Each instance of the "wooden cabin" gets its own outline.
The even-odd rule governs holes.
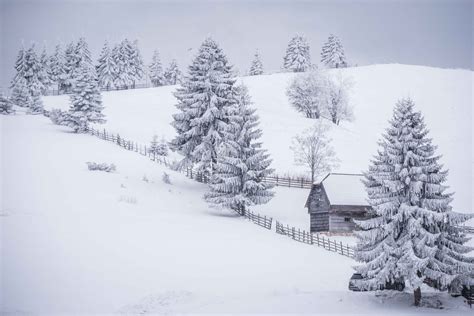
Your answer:
[[[343,233],[352,232],[356,227],[353,219],[365,219],[369,217],[368,214],[370,207],[367,202],[367,197],[364,185],[361,180],[363,176],[359,174],[330,173],[319,183],[313,184],[305,205],[308,209],[310,217],[310,232],[326,232]]]

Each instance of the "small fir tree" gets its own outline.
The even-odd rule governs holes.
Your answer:
[[[249,72],[250,77],[251,76],[258,75],[262,75],[263,73],[263,65],[261,61],[259,53],[257,51],[254,56]]]
[[[8,115],[9,114],[14,113],[14,111],[12,108],[12,103],[9,98],[7,98],[1,91],[0,94],[0,114]]]
[[[156,49],[153,54],[152,61],[150,65],[149,66],[149,75],[152,85],[155,87],[161,86],[165,84],[165,78],[164,78],[162,65],[160,59],[159,53]]]
[[[339,39],[339,38],[331,34],[329,37],[327,42],[323,45],[321,55],[321,62],[329,68],[343,68],[347,67],[347,63],[344,51],[342,44]]]
[[[311,66],[310,49],[309,45],[307,42],[306,38],[300,35],[297,35],[291,39],[288,45],[284,59],[284,63],[283,68],[288,71],[295,72],[303,72],[311,69],[312,65]]]
[[[357,222],[362,230],[356,234],[359,238],[355,258],[363,264],[355,268],[364,276],[361,284],[365,289],[374,290],[385,286],[387,282],[402,281],[408,282],[414,290],[415,306],[420,304],[422,283],[444,291],[459,274],[468,274],[474,272],[474,258],[466,256],[473,249],[464,244],[469,240],[458,226],[472,216],[453,212],[451,207],[452,193],[446,193],[447,172],[439,162],[440,156],[436,155],[421,113],[414,110],[414,103],[409,99],[398,101],[388,128],[379,144],[379,150],[365,174],[365,184],[374,218]]]
[[[173,85],[180,84],[182,79],[182,75],[181,72],[178,67],[176,60],[173,59],[170,64],[169,66],[164,73],[164,77],[168,85]]]

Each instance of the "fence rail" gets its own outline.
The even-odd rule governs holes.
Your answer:
[[[272,228],[272,224],[273,220],[271,217],[264,216],[260,216],[262,215],[246,210],[244,216],[246,217],[255,224],[256,224],[269,230],[273,229]]]
[[[300,229],[297,229],[288,225],[284,225],[278,221],[276,221],[276,233],[288,236],[297,241],[300,242],[321,247],[327,250],[338,253],[345,256],[353,258],[354,254],[354,249],[348,245],[343,245],[342,242],[338,242],[325,237],[318,234],[313,234]]]
[[[272,184],[278,186],[291,187],[298,188],[311,189],[313,182],[305,178],[284,177],[278,176],[268,176],[263,179],[264,182]]]

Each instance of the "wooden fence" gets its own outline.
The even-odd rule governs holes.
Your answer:
[[[246,210],[244,216],[246,217],[251,221],[256,224],[269,230],[273,229],[272,228],[272,224],[273,220],[271,217],[264,216],[260,216],[262,215]]]
[[[318,234],[313,234],[309,232],[291,227],[288,225],[284,225],[278,221],[276,221],[276,233],[279,234],[285,235],[299,242],[317,246],[322,247],[327,250],[338,253],[345,256],[353,258],[354,254],[354,249],[348,245],[343,245],[342,242],[338,242],[325,237]]]
[[[299,177],[301,178],[289,177],[282,177],[277,175],[275,176],[268,176],[263,179],[264,182],[278,186],[291,187],[298,188],[311,189],[313,182],[305,178]]]

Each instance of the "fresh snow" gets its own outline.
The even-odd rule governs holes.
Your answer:
[[[368,205],[366,191],[365,193],[365,188],[362,182],[363,177],[362,175],[346,174],[336,174],[332,173],[327,177],[322,182],[331,205]]]
[[[411,97],[414,101],[417,109],[422,111],[434,144],[439,146],[437,152],[443,155],[441,161],[449,171],[447,185],[455,192],[453,206],[456,211],[465,212],[472,212],[473,175],[472,170],[474,163],[468,149],[472,147],[472,106],[473,72],[466,70],[455,70],[405,65],[391,64],[357,67],[330,71],[340,71],[346,76],[350,76],[355,84],[352,96],[355,120],[350,123],[344,122],[339,126],[334,126],[330,132],[340,166],[334,172],[351,173],[359,173],[367,169],[371,158],[376,153],[377,141],[388,124],[394,106],[397,100],[404,97]],[[308,175],[303,166],[295,166],[292,152],[289,148],[292,138],[313,124],[313,120],[306,118],[291,107],[287,100],[286,89],[295,74],[289,73],[244,77],[237,79],[247,85],[261,122],[263,147],[267,149],[273,159],[272,167],[276,169],[277,174]],[[104,112],[108,120],[104,127],[111,132],[118,132],[124,137],[143,143],[149,143],[154,135],[163,136],[170,141],[176,133],[171,125],[172,114],[177,113],[175,106],[177,102],[173,95],[176,85],[156,88],[103,92]],[[45,96],[44,101],[46,108],[50,109],[55,107],[65,109],[69,108],[69,96]]]
[[[0,314],[109,314],[242,313],[289,313],[401,315],[413,314],[428,315],[457,315],[470,312],[469,307],[459,298],[451,298],[446,294],[424,292],[425,303],[435,305],[439,299],[443,304],[443,310],[424,307],[415,309],[412,305],[412,294],[387,291],[379,294],[350,292],[347,287],[354,263],[351,259],[316,247],[299,243],[253,224],[226,211],[209,209],[202,199],[206,187],[141,156],[89,135],[71,133],[68,128],[53,125],[46,117],[20,115],[0,117],[2,133],[2,196],[0,216],[1,242],[1,265]],[[118,168],[116,172],[89,171],[85,162],[112,163]],[[162,182],[163,171],[170,174],[171,185]],[[275,203],[275,214],[282,212]],[[291,207],[289,201],[280,208]]]

